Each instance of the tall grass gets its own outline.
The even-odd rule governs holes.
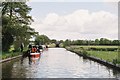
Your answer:
[[[23,54],[20,52],[3,52],[2,55],[2,59],[6,59],[9,58]]]
[[[118,53],[119,55],[118,50],[118,46],[71,46],[69,47],[65,47],[69,49],[67,50],[71,50],[75,52],[80,52],[80,54],[84,54],[84,53],[88,56],[93,56],[99,58],[103,60],[107,60],[106,61],[114,63],[114,64],[119,63],[120,65],[120,61],[118,61]]]

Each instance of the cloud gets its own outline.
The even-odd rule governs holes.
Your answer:
[[[89,36],[89,37],[93,38],[94,35],[94,38],[103,37],[108,37],[112,38],[111,34],[114,35],[116,35],[118,32],[118,21],[117,16],[109,12],[103,11],[93,12],[87,11],[89,10],[85,10],[79,9],[81,10],[77,10],[69,14],[65,15],[60,15],[56,13],[48,13],[45,18],[44,17],[41,21],[40,18],[37,22],[33,23],[34,26],[36,30],[37,31],[41,33],[46,33],[44,34],[48,35],[53,38],[53,36],[57,38],[61,36],[62,39],[67,37],[70,38],[75,38],[73,39],[78,38],[73,36],[78,36],[79,38],[85,35],[86,36],[82,38],[84,38]],[[57,36],[58,35],[60,36]]]

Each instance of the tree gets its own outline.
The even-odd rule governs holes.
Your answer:
[[[99,45],[99,39],[95,39],[95,45]]]
[[[13,22],[17,23],[30,24],[31,22],[32,21],[33,21],[31,16],[28,15],[28,14],[31,10],[31,8],[26,5],[25,2],[3,2],[2,5],[3,9],[2,7],[2,16],[9,16],[10,20],[9,19],[10,24]]]
[[[112,45],[119,45],[119,40],[113,40],[112,43]]]
[[[100,45],[104,45],[104,38],[101,38],[100,41]]]
[[[3,49],[2,47],[3,51],[8,51],[10,47],[11,44],[12,46],[13,42],[16,47],[17,50],[19,44],[23,41],[28,41],[31,35],[31,33],[33,34],[35,33],[34,29],[33,29],[26,25],[32,24],[30,23],[33,21],[32,17],[27,14],[31,11],[31,8],[26,5],[25,2],[3,2],[2,5],[2,24],[3,22],[2,27],[3,27],[2,30],[3,28],[2,33],[2,39],[3,43],[2,41]],[[31,31],[33,32],[28,32]],[[18,44],[15,44],[16,43]]]
[[[25,25],[22,27],[17,29],[19,30],[16,31],[20,32],[16,34],[16,37],[14,37],[14,43],[16,51],[17,50],[19,46],[20,48],[21,43],[25,43],[24,44],[26,47],[28,45],[30,41],[28,40],[32,37],[30,36],[33,36],[37,34],[37,31],[36,33],[34,29],[29,27],[30,26]]]
[[[14,39],[12,34],[13,30],[10,26],[7,25],[9,21],[9,18],[7,17],[3,17],[2,20],[2,28],[3,26],[2,31],[2,50],[4,51],[8,51],[10,47],[11,44],[13,43]]]
[[[106,45],[110,45],[111,43],[111,41],[110,40],[105,38],[104,41],[105,46]]]
[[[63,44],[65,48],[65,46],[70,46],[71,44],[71,40],[67,39],[66,39]]]
[[[65,41],[61,40],[58,42],[62,43]]]
[[[41,44],[45,44],[50,42],[50,39],[45,35],[37,35],[35,39],[35,44],[38,44],[36,45]]]
[[[54,39],[53,39],[49,41],[52,43],[56,43],[58,41]]]

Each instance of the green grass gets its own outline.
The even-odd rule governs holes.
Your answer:
[[[3,52],[2,55],[2,59],[5,59],[13,57],[20,55],[21,55],[21,52]]]
[[[71,47],[78,47],[91,48],[118,48],[118,46],[78,46],[76,45]]]
[[[89,48],[106,48],[104,49],[109,48],[118,48],[118,46],[71,46],[69,47],[65,47],[69,50],[71,50],[76,52],[80,52],[81,50],[81,53],[84,49],[86,51],[88,56],[93,56],[97,58],[99,58],[103,60],[105,60],[109,62],[114,62],[112,61],[118,59],[118,51],[101,51],[89,50]],[[83,54],[83,53],[82,52],[82,54]]]
[[[112,59],[117,59],[118,57],[118,52],[116,51],[87,51],[89,55],[90,54],[92,56],[99,58],[103,60],[105,60],[109,62],[112,62],[114,60]]]
[[[20,50],[16,52],[13,52],[14,48],[12,46],[9,50],[9,52],[2,52],[2,54],[0,54],[0,58],[5,59],[17,56],[22,54],[22,52],[20,52]],[[29,48],[26,47],[24,47],[24,51],[25,51]]]

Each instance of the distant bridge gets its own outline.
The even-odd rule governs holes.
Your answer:
[[[55,45],[56,43],[56,47],[60,47],[60,42],[56,42]]]

